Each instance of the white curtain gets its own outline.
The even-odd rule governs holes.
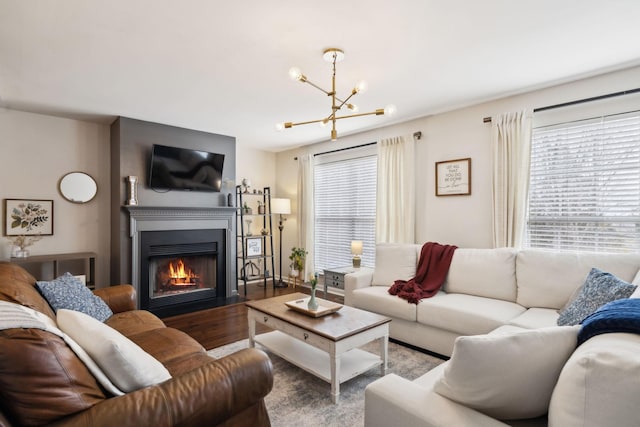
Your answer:
[[[377,145],[378,149],[376,222],[376,243],[415,243],[415,143],[413,135],[389,138],[379,141]]]
[[[312,154],[299,156],[298,181],[298,247],[305,248],[308,253],[305,262],[305,272],[306,276],[315,271],[314,256],[315,213],[314,202],[314,158]],[[305,282],[309,277],[304,277]]]
[[[512,247],[519,248],[523,245],[526,223],[526,213],[528,197],[532,126],[532,110],[524,110],[519,112],[505,113],[492,118],[493,189],[493,247]]]

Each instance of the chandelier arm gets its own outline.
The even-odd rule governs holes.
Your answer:
[[[344,116],[335,117],[335,120],[364,116],[373,115],[384,115],[384,109],[377,109],[377,110],[370,112],[364,113],[360,113]]]
[[[322,88],[309,80],[305,80],[304,83],[307,83],[313,87],[319,90],[327,95],[329,95],[332,93]]]
[[[365,113],[360,113],[344,116],[335,117],[335,121],[336,120],[363,116],[374,115],[384,115],[384,109],[377,109],[377,110]],[[286,122],[286,128],[289,128],[295,126],[310,124],[323,122],[328,121],[334,119],[334,114],[326,118],[322,119],[308,121],[292,123]]]

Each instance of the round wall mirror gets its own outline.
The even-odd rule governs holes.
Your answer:
[[[89,175],[82,172],[72,172],[63,176],[59,184],[59,190],[63,197],[67,200],[74,203],[86,203],[92,200],[95,196],[97,192],[97,182]]]

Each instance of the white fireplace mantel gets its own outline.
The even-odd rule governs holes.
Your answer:
[[[140,292],[140,270],[141,266],[140,253],[141,232],[154,231],[188,230],[209,229],[226,229],[226,297],[237,295],[236,283],[235,242],[234,224],[236,208],[232,207],[164,207],[140,206],[124,206],[129,213],[130,225],[129,234],[131,238],[131,252],[132,284],[135,288],[136,292]]]

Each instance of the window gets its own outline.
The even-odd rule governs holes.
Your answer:
[[[377,160],[374,144],[361,148],[356,148],[339,152],[316,156],[314,173],[315,235],[315,267],[318,272],[326,268],[334,268],[352,265],[352,256],[350,246],[352,240],[363,240],[362,265],[373,266],[375,253],[376,180]]]
[[[620,252],[640,252],[640,112],[633,112],[534,128],[533,132],[527,232],[527,246],[572,251]]]

